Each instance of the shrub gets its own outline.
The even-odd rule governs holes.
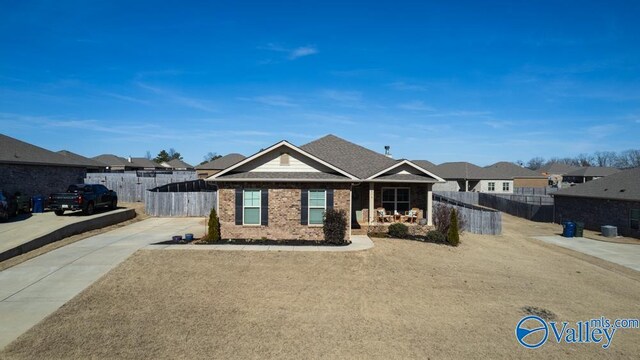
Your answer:
[[[449,230],[447,235],[447,239],[450,245],[454,246],[458,246],[460,242],[458,227],[458,220],[457,213],[455,209],[452,209],[451,212],[450,219],[450,223]]]
[[[398,238],[406,238],[408,234],[408,228],[405,224],[399,223],[394,223],[389,226],[389,228],[388,232],[391,237]]]
[[[337,245],[341,245],[346,244],[347,220],[347,216],[344,210],[327,209],[324,214],[323,225],[324,238],[326,243]]]
[[[435,228],[443,234],[448,234],[450,228],[452,207],[443,204],[439,204],[434,207],[433,221]],[[464,217],[460,217],[458,213],[456,212],[458,223],[458,233],[461,234],[463,233],[463,229],[465,225],[465,221]]]
[[[202,239],[204,242],[213,243],[220,241],[221,237],[220,224],[215,208],[212,208],[209,218],[208,223],[208,232],[206,236]]]
[[[441,232],[437,230],[430,230],[432,231],[428,231],[425,237],[425,240],[429,242],[438,243],[445,243],[446,241],[446,236]]]

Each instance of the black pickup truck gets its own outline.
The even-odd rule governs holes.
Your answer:
[[[67,210],[82,210],[83,214],[90,215],[94,213],[96,207],[106,207],[112,209],[116,209],[117,205],[117,195],[115,191],[107,189],[104,185],[98,184],[74,184],[69,186],[65,193],[54,193],[49,196],[49,208],[53,210],[57,216],[61,216]]]

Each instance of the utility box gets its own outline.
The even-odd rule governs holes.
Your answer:
[[[616,237],[617,235],[617,227],[615,226],[605,225],[607,226],[601,226],[601,232],[603,236],[608,237]]]

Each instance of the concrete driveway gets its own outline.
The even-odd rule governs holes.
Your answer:
[[[183,235],[192,232],[197,238],[204,234],[203,218],[152,218],[105,233],[88,238],[52,251],[0,272],[0,338],[0,350],[34,325],[68,301],[139,249],[152,243],[168,240],[174,235]]]
[[[628,244],[612,243],[584,238],[567,238],[557,235],[552,236],[538,236],[534,238],[545,242],[560,246],[589,255],[614,263],[639,271],[640,271],[640,245]]]

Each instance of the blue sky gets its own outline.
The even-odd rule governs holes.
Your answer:
[[[380,152],[389,144],[395,158],[426,159],[437,163],[463,160],[485,165],[501,160],[527,160],[534,156],[569,156],[601,150],[619,151],[640,146],[640,2],[497,1],[439,2],[368,1],[360,2],[305,1],[276,3],[232,1],[198,2],[90,1],[0,1],[0,132],[52,150],[66,149],[88,156],[110,153],[122,156],[140,156],[173,147],[189,162],[198,164],[207,152],[251,154],[284,138],[300,145],[330,132]]]

